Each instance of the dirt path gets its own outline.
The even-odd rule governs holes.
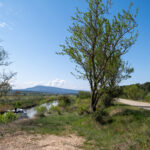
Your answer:
[[[81,150],[82,144],[83,146],[84,139],[75,135],[65,136],[46,135],[32,135],[22,132],[18,132],[13,135],[7,135],[3,138],[0,141],[0,150]]]
[[[142,108],[148,110],[150,110],[150,103],[142,102],[130,100],[124,99],[117,99],[118,102],[129,105]]]

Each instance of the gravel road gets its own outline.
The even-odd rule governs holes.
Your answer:
[[[150,103],[145,102],[141,102],[132,100],[122,99],[117,99],[118,102],[129,105],[142,108],[148,110],[150,110]]]

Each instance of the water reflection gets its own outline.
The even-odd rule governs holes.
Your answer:
[[[21,114],[21,118],[28,117],[29,118],[33,118],[37,113],[36,107],[31,108],[24,111],[26,112],[22,113]],[[39,106],[43,106],[47,108],[48,111],[52,106],[56,106],[59,104],[57,103],[59,102],[55,101],[51,103],[45,103]]]

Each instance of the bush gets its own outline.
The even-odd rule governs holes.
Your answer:
[[[48,109],[44,106],[40,106],[36,108],[38,114],[37,115],[41,117],[44,117],[47,110]]]
[[[58,113],[60,116],[62,114],[60,109],[59,106],[52,106],[49,111],[49,112],[53,111]]]
[[[111,117],[109,115],[104,109],[105,108],[101,108],[99,109],[95,112],[92,113],[92,116],[95,120],[101,124],[111,123],[112,121]]]
[[[64,108],[71,105],[74,101],[74,99],[70,96],[61,96],[59,99],[59,105],[60,107],[64,107]]]
[[[128,86],[124,87],[123,92],[125,96],[129,99],[137,100],[141,100],[145,98],[146,92],[142,89],[141,89],[136,85],[130,85],[132,86]]]
[[[77,109],[78,114],[80,115],[84,115],[89,113],[89,106],[84,104],[80,104]]]
[[[109,95],[106,93],[105,92],[101,98],[102,102],[105,107],[108,107],[112,105],[113,103],[113,98]]]
[[[15,108],[20,108],[22,105],[21,101],[17,101],[15,105]]]
[[[13,112],[7,112],[7,113],[0,115],[0,122],[3,123],[7,123],[12,121],[18,118],[17,117]]]
[[[101,100],[103,104],[105,107],[109,107],[109,106],[113,105],[114,99],[115,98],[119,97],[120,93],[121,95],[121,89],[119,87],[115,87],[113,88],[109,88],[103,89],[103,95],[101,96]]]
[[[147,94],[144,99],[148,101],[150,101],[150,94]]]

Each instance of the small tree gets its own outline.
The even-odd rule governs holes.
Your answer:
[[[12,85],[11,87],[10,81],[15,75],[17,73],[6,73],[8,74],[4,73],[3,73],[0,78],[0,96],[6,96],[12,89]]]
[[[71,35],[69,38],[66,38],[66,45],[61,45],[63,51],[59,54],[65,55],[69,55],[72,60],[77,64],[76,71],[79,73],[77,77],[88,80],[90,85],[91,91],[91,110],[95,112],[97,104],[104,92],[106,87],[114,87],[123,79],[128,79],[129,75],[133,70],[132,68],[128,67],[127,63],[122,60],[122,55],[126,54],[131,46],[135,43],[137,36],[137,32],[136,30],[137,24],[135,20],[137,13],[133,14],[130,11],[132,3],[127,11],[123,10],[122,9],[122,13],[117,13],[119,14],[113,16],[108,13],[111,7],[111,0],[107,0],[107,3],[105,3],[101,0],[87,0],[89,6],[87,12],[82,12],[77,9],[76,15],[72,18],[74,22],[72,26],[68,28]]]
[[[4,71],[1,73],[0,74],[0,96],[5,96],[12,88],[11,84],[10,83],[11,79],[17,74],[15,73],[11,73],[13,72],[7,73]],[[2,67],[7,66],[11,63],[7,61],[8,59],[8,55],[7,53],[1,45],[0,48],[0,66]]]

